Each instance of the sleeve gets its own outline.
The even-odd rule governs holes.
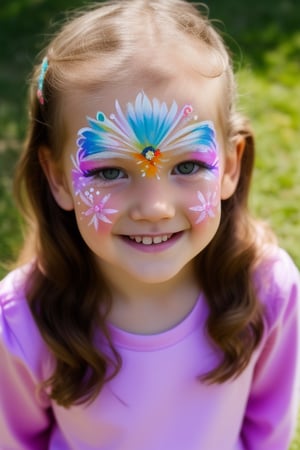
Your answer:
[[[288,450],[296,427],[299,406],[300,358],[300,311],[299,307],[300,299],[300,285],[299,272],[287,254],[283,251],[280,260],[274,264],[273,280],[262,288],[265,293],[265,300],[267,313],[265,337],[255,366],[253,380],[242,429],[242,437],[245,449],[250,450]]]
[[[39,450],[48,448],[49,435],[51,427],[51,410],[49,406],[49,399],[39,391],[37,374],[30,360],[31,356],[26,355],[25,344],[30,343],[30,355],[34,355],[35,360],[37,361],[39,349],[35,342],[35,330],[30,329],[30,324],[26,323],[25,328],[20,320],[22,315],[24,320],[28,318],[16,311],[16,307],[4,304],[0,295],[0,448],[4,450]]]

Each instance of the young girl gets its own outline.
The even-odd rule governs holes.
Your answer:
[[[28,261],[3,279],[0,289],[0,449],[27,450],[287,450],[297,416],[297,379],[299,375],[299,275],[289,256],[277,246],[271,233],[251,218],[246,208],[254,155],[253,136],[249,125],[234,109],[235,86],[230,59],[221,38],[205,16],[184,0],[120,0],[94,7],[66,24],[49,45],[33,77],[30,105],[30,128],[27,142],[18,170],[16,182],[18,199],[30,227],[22,256]]]

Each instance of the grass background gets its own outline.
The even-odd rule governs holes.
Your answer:
[[[251,118],[256,135],[257,149],[256,164],[251,199],[251,206],[254,213],[269,222],[277,234],[281,245],[288,250],[300,268],[299,242],[300,238],[299,208],[300,200],[300,165],[299,161],[300,123],[299,107],[300,91],[299,75],[300,71],[300,2],[296,0],[253,0],[247,3],[236,0],[207,0],[211,18],[220,20],[216,24],[222,31],[234,54],[240,97],[240,108]],[[0,216],[0,262],[4,263],[14,258],[21,242],[20,221],[12,200],[11,185],[15,162],[23,142],[26,128],[26,103],[27,81],[36,55],[47,39],[50,24],[54,24],[63,17],[62,12],[84,4],[83,0],[1,0],[0,13]],[[300,449],[300,429],[290,449]],[[7,272],[3,263],[0,268],[0,278]]]

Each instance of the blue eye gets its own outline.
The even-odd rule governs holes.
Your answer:
[[[207,170],[211,170],[215,167],[202,161],[196,160],[195,161],[191,160],[187,160],[180,163],[175,166],[172,173],[178,175],[193,175],[199,172],[200,171]]]
[[[174,169],[174,173],[176,174],[185,175],[189,175],[197,173],[201,167],[201,165],[199,162],[189,161],[184,161],[176,166]]]
[[[124,176],[124,174],[120,169],[116,168],[104,168],[106,169],[99,170],[98,175],[101,179],[108,181],[114,180],[125,177]]]
[[[102,181],[106,182],[113,181],[124,178],[128,178],[127,177],[126,173],[122,170],[118,168],[114,167],[108,167],[106,168],[96,168],[85,173],[86,178],[87,177],[94,177],[95,179],[99,179]]]

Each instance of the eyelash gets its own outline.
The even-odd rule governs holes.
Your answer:
[[[108,183],[119,180],[119,179],[123,179],[128,177],[126,173],[122,169],[111,166],[113,167],[96,168],[84,173],[84,176],[88,178],[94,177],[100,179],[104,183]],[[177,164],[174,168],[171,173],[176,175],[180,175],[184,176],[193,175],[197,173],[202,169],[207,170],[213,170],[214,166],[209,165],[202,161],[194,160],[186,160],[188,161],[183,161]],[[193,164],[193,168],[191,172],[185,173],[176,172],[177,168],[181,166],[186,166],[190,164]],[[114,171],[118,172],[118,176],[115,178],[105,178],[104,173],[110,171]]]
[[[186,166],[189,164],[193,164],[194,166],[192,172],[188,173],[178,173],[178,175],[181,175],[185,176],[189,175],[193,175],[199,172],[199,170],[203,169],[206,170],[213,170],[214,168],[214,166],[209,165],[202,161],[194,160],[188,160],[177,164],[173,170],[172,173],[174,173],[176,169],[180,166]]]
[[[127,178],[127,176],[121,176],[123,177],[118,176],[117,178],[105,178],[103,174],[106,172],[113,171],[118,171],[119,176],[121,174],[126,175],[124,171],[123,170],[116,167],[103,167],[105,168],[94,169],[87,172],[85,172],[84,176],[90,178],[92,177],[100,179],[102,183],[107,183],[118,180],[123,178]]]

